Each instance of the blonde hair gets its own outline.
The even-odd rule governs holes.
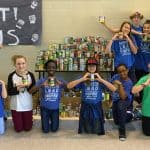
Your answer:
[[[26,61],[27,61],[26,57],[22,55],[14,55],[14,57],[13,55],[11,59],[13,63],[14,66],[16,64],[16,60],[22,58]]]

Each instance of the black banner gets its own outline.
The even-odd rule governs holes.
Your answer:
[[[25,45],[34,44],[32,45],[39,44],[40,44],[41,39],[42,21],[42,15],[41,11],[42,7],[42,0],[0,0],[0,44],[5,45],[18,45],[20,44]]]

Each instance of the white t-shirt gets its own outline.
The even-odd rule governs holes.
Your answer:
[[[28,92],[26,88],[22,88],[19,92],[19,94],[17,95],[10,96],[10,106],[11,110],[22,111],[28,111],[32,110],[32,95]],[[22,81],[22,77],[15,73],[14,73],[12,77],[12,81],[14,86],[19,85]],[[31,80],[31,77],[28,73],[27,75],[27,79],[29,83],[33,82]]]

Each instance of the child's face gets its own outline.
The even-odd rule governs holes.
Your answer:
[[[140,18],[139,16],[135,16],[132,20],[133,24],[139,26],[140,24],[141,19]]]
[[[96,71],[96,65],[92,64],[94,65],[88,65],[88,72],[93,73],[97,72]]]
[[[125,66],[121,66],[117,68],[117,71],[121,78],[122,79],[124,80],[128,78],[128,70]]]
[[[56,64],[52,62],[51,62],[47,64],[47,70],[48,76],[54,76],[55,73],[57,68],[56,69]]]
[[[126,34],[129,34],[130,32],[130,27],[131,29],[130,24],[126,23],[125,23],[122,28],[122,32]]]
[[[149,34],[150,34],[150,24],[144,24],[143,28],[143,32]]]
[[[23,58],[17,58],[15,64],[16,70],[19,72],[25,72],[27,69],[27,63],[25,59]]]

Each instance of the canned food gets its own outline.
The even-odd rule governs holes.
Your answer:
[[[54,78],[50,78],[48,81],[49,86],[55,86],[55,79]]]
[[[90,80],[93,81],[95,80],[94,74],[90,74]]]
[[[28,83],[27,77],[22,77],[22,84],[27,85],[25,84],[29,84]]]
[[[105,23],[105,16],[99,16],[99,22],[101,23]]]

